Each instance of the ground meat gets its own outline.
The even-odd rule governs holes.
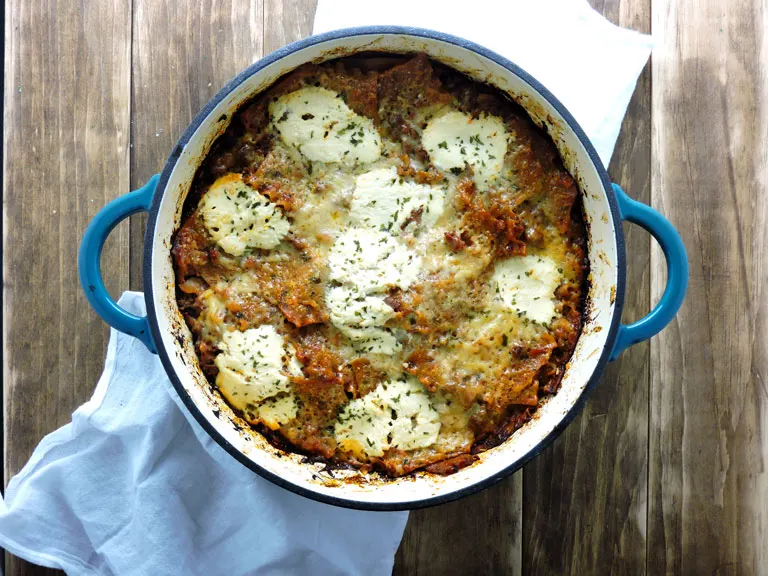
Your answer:
[[[531,405],[531,394],[537,398],[538,388],[538,383],[535,379],[539,371],[548,361],[556,345],[554,338],[546,334],[542,339],[542,343],[535,347],[531,348],[512,358],[508,365],[504,366],[496,380],[492,382],[485,382],[483,401],[494,410],[504,410],[508,405],[520,404]]]
[[[516,431],[531,419],[532,412],[530,408],[518,407],[514,407],[509,416],[504,420],[502,424],[484,433],[472,446],[471,453],[476,454],[483,452],[499,445],[505,441]]]
[[[378,86],[379,107],[388,110],[398,108],[407,110],[440,103],[445,104],[450,103],[450,94],[442,88],[442,83],[436,74],[426,54],[421,53],[403,63],[380,74]]]
[[[408,356],[403,366],[407,372],[416,376],[427,390],[434,392],[438,390],[444,382],[439,367],[435,365],[433,356],[426,349],[417,349]]]
[[[275,204],[279,206],[286,212],[293,212],[301,206],[306,188],[301,182],[307,175],[304,167],[292,159],[284,152],[278,150],[274,150],[269,153],[254,171],[246,173],[244,181]]]
[[[355,69],[349,70],[340,62],[333,67],[319,66],[312,64],[303,65],[277,82],[274,86],[270,88],[262,102],[266,101],[308,86],[322,87],[339,93],[349,107],[357,113],[368,117],[374,120],[378,120],[378,101],[377,97],[378,81],[378,75],[375,71],[363,72]]]
[[[417,159],[426,164],[430,161],[428,154],[422,145],[420,136],[422,127],[416,122],[416,113],[419,108],[437,104],[448,104],[451,100],[450,94],[442,89],[441,82],[435,73],[429,60],[424,54],[419,54],[411,59],[380,74],[378,86],[379,115],[384,135],[402,143],[404,153]]]
[[[493,246],[494,258],[500,258],[511,256],[522,256],[526,255],[525,232],[525,226],[515,212],[508,199],[497,193],[487,194],[485,198],[477,193],[474,182],[467,178],[460,182],[456,199],[456,210],[463,215],[464,227],[473,234],[485,236]],[[445,238],[461,249],[471,243],[462,238],[462,246],[455,242],[455,237]]]
[[[347,383],[350,377],[344,366],[346,362],[339,354],[333,351],[326,337],[318,331],[298,333],[292,341],[298,361],[302,364],[302,370],[306,379],[313,380],[322,380],[328,382],[337,382],[343,385]]]
[[[300,252],[292,258],[278,262],[266,262],[256,258],[247,258],[244,266],[252,276],[251,284],[259,287],[259,296],[272,305],[278,307],[288,321],[298,328],[326,322],[328,317],[324,302],[324,292],[322,284],[313,281],[322,274],[320,265],[313,259],[306,259]]]
[[[190,216],[179,230],[174,238],[172,252],[177,272],[182,280],[191,275],[198,275],[209,263],[209,240],[198,221],[199,219],[196,212]]]
[[[432,185],[442,182],[445,178],[445,177],[431,166],[426,169],[428,170],[416,170],[411,164],[410,157],[406,155],[401,155],[400,157],[402,164],[397,167],[397,173],[399,177],[406,178],[413,178],[416,183]]]
[[[214,381],[218,374],[218,368],[214,365],[215,357],[219,354],[219,349],[215,346],[204,341],[200,340],[195,344],[195,348],[203,373],[210,379]]]
[[[357,113],[378,122],[378,99],[377,95],[378,85],[378,74],[374,71],[363,73],[358,70],[349,71],[339,62],[328,76],[327,81],[323,82],[326,87],[339,93],[350,108]]]
[[[471,237],[466,230],[459,231],[461,232],[449,231],[444,233],[445,241],[454,252],[459,252],[465,248],[473,244]]]
[[[348,395],[352,398],[359,398],[371,392],[385,377],[385,373],[373,366],[369,359],[363,358],[356,358],[349,362],[349,368],[351,372],[351,378],[345,381],[345,389]]]

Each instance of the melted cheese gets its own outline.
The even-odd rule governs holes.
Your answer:
[[[271,429],[276,430],[282,425],[294,419],[298,411],[298,407],[295,396],[292,394],[277,397],[267,398],[258,408],[258,419]]]
[[[380,231],[358,228],[351,228],[341,233],[336,240],[330,252],[328,260],[330,271],[330,279],[341,283],[355,286],[364,293],[376,293],[385,292],[391,285],[405,289],[411,286],[421,271],[421,258],[389,234]]]
[[[440,102],[409,109],[406,133],[382,137],[371,120],[354,113],[337,93],[323,88],[305,88],[269,101],[269,125],[264,132],[274,161],[264,173],[286,183],[297,200],[288,217],[234,174],[217,180],[199,206],[200,220],[225,252],[199,276],[212,285],[198,297],[203,308],[190,326],[200,330],[201,341],[220,347],[218,385],[226,399],[252,423],[262,423],[311,452],[314,437],[328,446],[338,441],[337,459],[354,463],[386,455],[388,465],[427,462],[471,450],[478,420],[488,426],[502,415],[480,405],[486,391],[497,385],[527,348],[542,342],[559,305],[553,295],[559,284],[580,279],[582,260],[555,226],[542,226],[535,209],[520,216],[541,235],[541,241],[529,247],[537,256],[497,260],[490,238],[474,233],[471,244],[458,250],[446,235],[470,229],[459,200],[459,172],[469,168],[479,189],[512,188],[521,182],[511,169],[519,149],[531,140],[526,133],[508,134],[500,117],[484,114],[472,117]],[[289,321],[283,320],[285,303],[315,307],[326,321],[290,331],[310,338],[303,352],[309,361],[334,368],[335,359],[350,365],[353,377],[367,395],[347,402],[343,396],[330,402],[294,382],[305,376],[294,352],[271,325],[235,333],[231,330],[267,320],[282,331]],[[414,155],[407,160],[417,171],[433,166],[447,174],[438,185],[418,184],[413,178],[397,176],[417,137],[430,156]],[[402,373],[412,351],[425,349],[430,357],[423,374],[435,375],[436,392],[428,392],[417,379]],[[277,275],[290,274],[302,260],[312,267],[311,286],[285,283],[286,290],[277,290]],[[254,198],[261,224],[273,219],[283,228],[258,228],[247,213]],[[306,444],[306,422],[310,418],[320,425]],[[379,111],[384,122],[392,122],[392,111],[384,108]],[[204,289],[204,280],[195,280],[188,288]],[[543,170],[544,183],[558,172]],[[396,305],[402,291],[403,309]]]
[[[240,174],[228,174],[216,180],[204,196],[200,204],[200,213],[207,231],[210,235],[227,253],[238,256],[253,248],[271,249],[278,245],[289,230],[289,222],[283,215],[279,208],[255,190],[243,182]]]
[[[230,403],[237,408],[244,409],[249,405],[254,405],[266,399],[291,390],[287,374],[289,357],[284,348],[284,340],[270,324],[242,331],[233,331],[225,333],[219,345],[222,351],[215,359],[215,365],[219,368],[216,384]]]
[[[419,222],[409,222],[405,230],[432,227],[443,212],[446,192],[440,188],[415,183],[398,177],[396,167],[373,170],[360,175],[356,179],[355,188],[350,209],[350,220],[358,226],[387,231],[393,234],[399,234],[411,214],[416,211],[421,211]]]
[[[372,392],[362,398],[350,402],[341,413],[335,428],[335,436],[342,449],[370,456],[381,456],[390,447],[407,450],[425,447],[434,443],[440,431],[440,416],[432,405],[426,392],[416,380],[409,378],[384,381]]]
[[[326,301],[332,321],[336,324],[342,324],[363,327],[383,325],[388,320],[394,317],[394,311],[384,300],[383,295],[367,295],[354,288],[346,286],[337,286],[329,288],[326,292]]]
[[[554,293],[562,280],[562,274],[554,260],[541,256],[530,255],[523,257],[512,257],[496,263],[491,282],[496,294],[495,298],[508,308],[529,319],[540,324],[548,324],[556,314],[555,306],[556,302]]]
[[[366,295],[355,287],[345,286],[330,287],[326,292],[326,304],[329,311],[331,322],[354,343],[357,349],[362,352],[391,355],[401,348],[399,343],[391,332],[382,326],[389,320],[395,316],[394,311],[384,300],[384,295]]]
[[[466,163],[473,168],[474,180],[479,189],[486,189],[500,176],[507,147],[507,134],[502,120],[498,117],[483,114],[478,119],[454,109],[432,119],[424,130],[422,137],[422,142],[434,165],[443,170],[456,172],[463,170]]]
[[[297,149],[309,160],[330,163],[339,163],[352,164],[374,162],[381,154],[381,139],[371,119],[355,114],[337,93],[320,87],[306,87],[279,97],[277,101],[270,103],[269,108],[272,128],[277,132],[284,143]]]

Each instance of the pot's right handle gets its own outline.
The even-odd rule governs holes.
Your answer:
[[[658,212],[645,204],[632,200],[618,185],[612,184],[617,199],[621,218],[625,220],[639,225],[649,232],[661,246],[666,259],[668,275],[666,288],[659,302],[647,316],[629,325],[621,324],[609,359],[615,360],[625,349],[634,344],[650,338],[660,332],[675,316],[682,304],[687,288],[689,271],[687,258],[684,245],[678,232],[668,220]]]
[[[113,200],[100,210],[89,224],[81,242],[78,257],[78,269],[81,285],[90,304],[94,310],[107,324],[120,331],[136,337],[152,352],[156,352],[146,316],[142,317],[132,314],[124,310],[110,297],[102,280],[100,268],[100,259],[104,243],[108,236],[118,223],[135,213],[149,210],[159,177],[155,175],[141,188]]]

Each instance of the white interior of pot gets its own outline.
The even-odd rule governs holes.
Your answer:
[[[488,58],[463,47],[439,40],[412,36],[367,34],[326,41],[292,53],[260,70],[227,95],[203,121],[181,154],[169,179],[158,214],[152,248],[152,288],[163,345],[182,385],[203,415],[231,445],[260,467],[305,490],[357,503],[404,504],[449,494],[467,488],[499,473],[526,456],[558,425],[581,395],[603,351],[613,314],[618,270],[614,224],[598,173],[583,146],[554,108],[523,80]],[[174,272],[170,256],[171,236],[179,225],[180,209],[200,159],[241,103],[268,86],[285,73],[306,62],[338,57],[368,50],[396,52],[426,52],[430,57],[453,67],[475,79],[493,84],[518,100],[538,123],[545,122],[571,173],[577,178],[584,193],[584,207],[589,226],[589,253],[591,264],[591,280],[589,317],[559,391],[538,409],[534,418],[503,444],[480,455],[479,461],[451,476],[442,477],[422,473],[399,479],[387,479],[374,475],[366,477],[354,472],[321,472],[322,465],[302,463],[303,457],[275,449],[260,435],[248,429],[215,393],[199,370],[190,334],[175,305]],[[342,481],[348,476],[359,477],[356,482]]]

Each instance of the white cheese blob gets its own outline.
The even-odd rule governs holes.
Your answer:
[[[372,162],[380,158],[382,145],[380,136],[371,119],[357,114],[349,108],[337,92],[318,87],[306,87],[279,97],[277,101],[270,103],[269,108],[271,124],[285,144],[297,148],[308,160],[330,163],[340,163],[351,164]]]
[[[357,176],[349,214],[352,222],[359,226],[383,230],[396,234],[401,233],[402,227],[414,211],[421,211],[418,222],[409,222],[406,231],[418,228],[428,229],[432,227],[444,210],[445,192],[442,188],[406,181],[398,176],[396,167],[376,169]]]
[[[386,292],[389,287],[394,286],[406,289],[416,280],[421,268],[421,258],[389,234],[383,231],[360,228],[350,228],[340,234],[331,249],[328,260],[331,280],[357,287],[363,294]]]
[[[399,343],[390,331],[382,327],[388,320],[394,317],[395,312],[384,300],[384,295],[366,295],[356,288],[344,285],[329,288],[326,292],[326,304],[328,308],[331,321],[338,329],[354,342],[358,350],[364,353],[384,354],[391,355],[401,348]]]
[[[258,414],[259,420],[272,430],[276,430],[282,425],[294,419],[298,411],[298,407],[295,396],[292,394],[271,398],[267,398],[262,404],[258,406]]]
[[[479,189],[487,189],[501,173],[503,162],[507,149],[507,134],[502,120],[495,116],[483,114],[476,118],[456,110],[452,110],[432,119],[423,131],[422,142],[434,165],[445,171],[454,171],[463,170],[466,164],[470,165],[474,172],[474,180]]]
[[[228,174],[217,179],[203,197],[199,207],[205,228],[213,239],[228,253],[234,256],[240,256],[248,250],[254,248],[271,249],[278,245],[288,232],[290,224],[279,208],[258,192],[243,182],[240,174]]]
[[[289,371],[290,355],[286,353],[283,337],[270,324],[242,331],[233,331],[225,333],[219,345],[222,351],[215,359],[215,365],[219,368],[216,384],[230,403],[237,408],[244,409],[250,404],[255,405],[266,399],[290,390],[289,377],[285,374]]]
[[[548,324],[556,314],[554,293],[563,278],[554,260],[547,257],[532,255],[521,257],[511,257],[505,260],[496,262],[490,286],[495,292],[494,298],[508,308],[515,311],[521,316],[541,324]]]
[[[203,334],[207,337],[213,336],[218,340],[223,330],[226,330],[224,323],[228,310],[225,302],[220,295],[209,288],[201,294],[199,298],[204,305],[199,318],[203,327]]]
[[[386,450],[392,447],[407,450],[427,447],[437,440],[440,429],[440,416],[431,403],[428,395],[422,386],[414,378],[383,381],[375,390],[362,398],[350,401],[342,411],[335,426],[335,437],[342,449],[357,454],[364,454],[370,456],[382,456]]]
[[[401,345],[390,331],[384,327],[385,322],[394,316],[394,311],[384,300],[384,294],[391,286],[406,289],[414,282],[421,269],[421,258],[388,233],[377,230],[358,228],[350,228],[341,233],[331,249],[328,260],[330,280],[338,282],[342,286],[332,287],[326,292],[326,304],[329,310],[331,322],[352,341],[360,352],[391,355],[400,349]]]
[[[394,310],[384,301],[384,295],[367,295],[352,287],[346,286],[333,286],[326,291],[326,302],[332,322],[337,325],[341,324],[351,326],[361,327],[380,326],[395,316]]]

